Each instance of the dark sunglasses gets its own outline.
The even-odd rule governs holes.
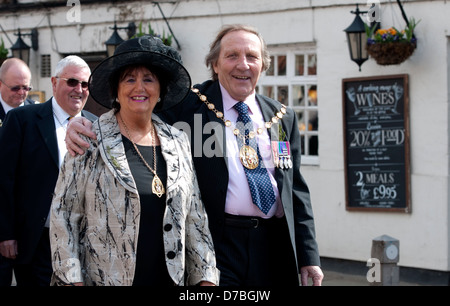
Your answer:
[[[20,91],[22,89],[25,91],[31,91],[32,89],[32,87],[28,86],[19,86],[21,85],[13,86],[9,86],[3,82],[2,82],[4,85],[8,87],[11,91],[16,92]]]
[[[81,87],[84,89],[88,88],[88,82],[84,81],[81,81],[77,79],[73,78],[69,78],[55,77],[66,81],[68,86],[71,87],[75,87],[79,84],[81,84]]]

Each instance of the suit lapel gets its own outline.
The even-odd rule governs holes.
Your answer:
[[[0,120],[3,120],[5,116],[5,112],[2,105],[0,103]],[[1,128],[1,124],[0,126]]]
[[[40,134],[50,153],[50,154],[59,170],[59,151],[57,138],[56,133],[56,129],[54,121],[53,109],[52,104],[52,99],[49,100],[41,104],[42,108],[37,112],[37,124]],[[84,111],[82,111],[82,116],[87,117]]]
[[[58,149],[56,133],[54,121],[53,116],[52,104],[51,99],[44,103],[42,108],[37,112],[37,125],[41,136],[49,151],[51,156],[54,161],[56,166],[59,168],[59,164]]]
[[[265,122],[270,121],[271,121],[271,119],[274,115],[276,110],[275,106],[270,103],[270,101],[266,100],[263,96],[257,95],[256,98],[262,112],[264,119]]]
[[[206,90],[204,94],[207,98],[210,103],[214,104],[215,108],[219,111],[223,113],[223,106],[222,97],[220,89],[219,84],[218,82],[215,82]],[[216,114],[212,111],[208,109],[207,114],[208,117],[211,122],[217,122],[223,125],[223,121],[221,119],[217,118]]]
[[[260,95],[257,95],[257,100],[260,106],[265,122],[271,121],[272,117],[275,116],[279,109],[272,101],[267,99]],[[279,168],[275,167],[275,179],[276,179],[280,196],[282,193],[283,185],[283,181],[285,176],[286,170],[282,170]],[[283,121],[279,119],[278,124],[273,124],[269,132],[269,136],[272,141],[279,141],[278,137],[278,133],[279,125],[280,123],[282,126]]]
[[[206,115],[208,119],[208,125],[213,124],[213,126],[208,126],[206,131],[205,128],[205,123],[203,124],[204,132],[208,132],[215,133],[208,137],[214,137],[215,144],[219,146],[217,154],[220,154],[220,160],[224,162],[225,169],[223,170],[227,171],[226,144],[226,135],[225,126],[222,120],[216,116],[215,112],[209,110],[205,107],[206,111]],[[223,113],[224,111],[221,92],[220,89],[219,82],[215,82],[204,93],[208,99],[210,103],[214,104],[216,110]],[[208,149],[207,147],[202,150]]]
[[[128,190],[134,193],[138,193],[137,188],[128,163],[119,126],[113,111],[111,110],[103,115],[94,126],[94,129],[97,134],[97,136],[99,151],[106,165],[110,170],[121,185]]]

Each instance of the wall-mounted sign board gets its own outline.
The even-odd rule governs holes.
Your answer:
[[[410,213],[411,209],[410,198],[409,130],[409,116],[408,75],[392,75],[372,77],[343,79],[342,83],[343,105],[344,150],[345,156],[346,210],[398,211]]]

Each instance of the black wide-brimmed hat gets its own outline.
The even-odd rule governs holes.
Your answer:
[[[148,35],[140,37],[131,39],[124,42],[118,46],[113,56],[105,59],[94,69],[89,79],[89,88],[90,94],[96,102],[108,108],[112,108],[112,104],[116,98],[113,94],[111,77],[121,69],[127,66],[138,65],[143,65],[157,71],[152,71],[160,78],[163,73],[167,91],[153,111],[157,112],[169,109],[183,100],[189,92],[191,85],[191,79],[189,74],[182,63],[181,57],[177,51],[171,47],[164,45],[161,39]]]

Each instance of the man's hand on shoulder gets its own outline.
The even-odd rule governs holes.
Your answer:
[[[73,157],[78,154],[82,155],[89,146],[89,144],[81,138],[79,134],[84,135],[93,139],[96,139],[96,135],[92,130],[92,122],[84,117],[76,117],[71,119],[68,126],[65,139],[66,145],[68,151]]]

